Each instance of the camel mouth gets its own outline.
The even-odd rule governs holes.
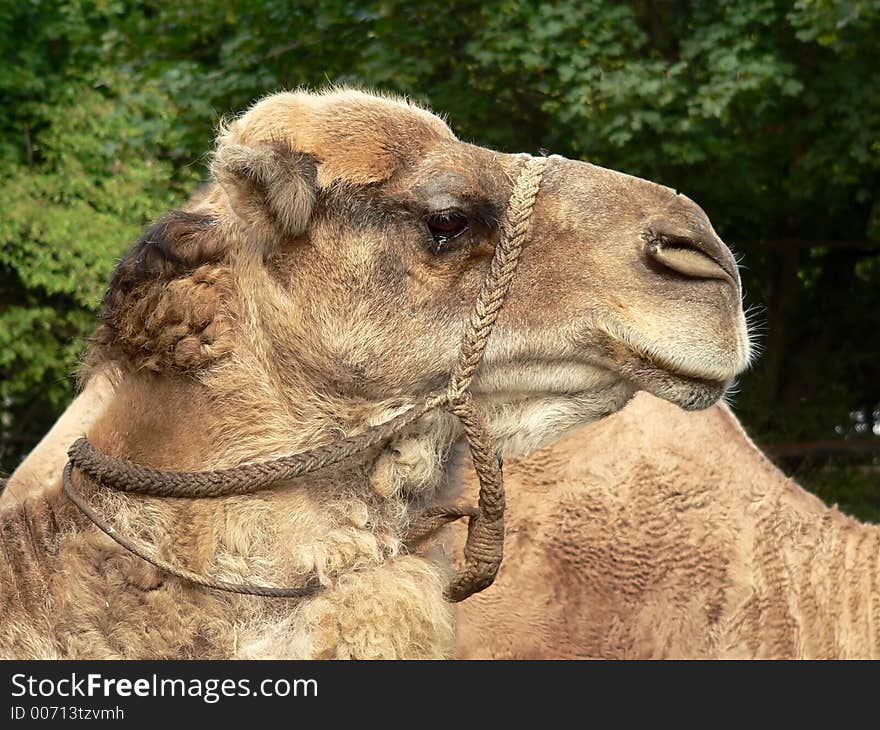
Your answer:
[[[692,383],[697,388],[709,387],[722,390],[728,386],[736,376],[748,368],[753,354],[744,318],[740,312],[733,322],[734,335],[726,341],[716,342],[711,347],[695,348],[692,342],[679,343],[673,340],[661,342],[626,323],[608,317],[594,318],[593,327],[605,334],[612,361],[629,361],[624,367],[624,375],[631,378],[638,372],[661,372],[682,382]]]
[[[740,333],[736,347],[725,353],[700,353],[684,348],[677,352],[652,341],[637,330],[625,324],[605,318],[593,322],[606,336],[606,367],[614,370],[636,388],[673,403],[686,410],[698,410],[708,408],[720,400],[734,381],[735,377],[747,367],[750,354],[748,339],[744,333]]]

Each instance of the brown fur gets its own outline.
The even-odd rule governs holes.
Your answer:
[[[785,476],[755,447],[726,405],[691,414],[642,393],[622,411],[526,458],[508,460],[506,471],[509,501],[506,557],[494,587],[458,606],[459,656],[469,658],[878,658],[880,651],[880,528],[851,519],[822,503]]]
[[[121,263],[111,283],[89,361],[93,372],[118,369],[119,384],[108,407],[87,431],[97,448],[155,467],[182,470],[214,469],[296,452],[384,422],[445,381],[498,235],[498,222],[523,159],[460,143],[438,118],[405,102],[348,91],[282,94],[267,98],[221,131],[211,170],[217,184],[151,228]],[[450,569],[439,554],[407,554],[400,541],[415,508],[454,497],[446,463],[460,432],[450,416],[430,416],[386,446],[351,464],[256,495],[206,500],[167,500],[114,494],[75,474],[77,485],[116,527],[180,566],[227,581],[296,586],[314,571],[325,588],[318,598],[298,602],[216,595],[157,572],[92,529],[55,493],[0,514],[10,564],[0,583],[15,630],[0,639],[0,652],[11,656],[118,657],[442,657],[453,652],[453,610],[441,597]],[[641,387],[690,407],[704,407],[715,400],[750,356],[734,262],[697,205],[666,188],[586,164],[555,158],[549,167],[532,219],[531,239],[475,383],[475,393],[501,448],[531,448],[575,425],[616,411]],[[471,222],[457,241],[439,247],[424,221],[452,205]],[[679,242],[661,255],[653,242],[659,224]],[[37,522],[51,516],[56,526],[31,540]]]

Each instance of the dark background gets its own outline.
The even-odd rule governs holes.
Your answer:
[[[758,443],[802,484],[861,518],[880,519],[880,0],[770,0],[615,2],[604,0],[469,2],[326,2],[178,0],[174,2],[26,0],[0,3],[0,474],[9,473],[55,419],[73,393],[77,359],[113,264],[146,223],[184,201],[205,176],[205,158],[218,119],[277,89],[345,83],[404,93],[446,115],[461,138],[507,151],[548,151],[587,160],[673,186],[698,201],[742,261],[747,304],[762,354],[733,397],[736,411]]]

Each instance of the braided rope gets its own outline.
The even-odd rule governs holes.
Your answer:
[[[459,602],[491,585],[495,578],[503,557],[505,496],[500,460],[493,451],[490,434],[469,393],[464,393],[451,410],[461,421],[470,450],[475,471],[479,481],[479,490],[477,514],[468,520],[468,529],[464,550],[464,566],[453,578],[446,590],[446,596],[450,601]]]
[[[467,390],[482,359],[489,336],[508,293],[518,265],[521,252],[529,231],[532,212],[547,162],[547,158],[529,158],[514,186],[501,230],[501,235],[486,278],[476,300],[470,320],[462,342],[459,359],[452,374],[450,382],[450,393],[453,399]]]
[[[154,496],[192,498],[215,497],[253,493],[270,487],[280,482],[314,472],[337,464],[364,451],[378,446],[443,402],[445,396],[436,394],[426,398],[421,406],[414,407],[390,420],[363,433],[303,452],[270,461],[253,463],[222,470],[197,472],[182,472],[158,470],[99,452],[86,438],[80,438],[71,445],[68,454],[71,463],[97,481],[120,491]]]
[[[478,516],[479,512],[477,507],[468,505],[439,505],[423,510],[413,519],[404,535],[403,542],[409,549],[413,549],[420,543],[445,525],[463,518],[474,518]]]
[[[162,571],[202,587],[227,592],[268,597],[301,598],[313,595],[322,588],[314,572],[309,574],[304,585],[295,587],[270,587],[213,580],[166,562],[122,534],[95,512],[73,485],[72,470],[77,467],[100,484],[125,492],[164,497],[203,498],[252,493],[337,464],[380,445],[437,407],[444,407],[461,421],[480,486],[477,507],[431,507],[416,517],[405,537],[406,544],[415,544],[444,524],[467,516],[468,533],[464,548],[464,565],[447,587],[446,596],[449,601],[460,601],[492,584],[503,558],[505,496],[500,461],[492,449],[492,439],[468,389],[483,358],[487,342],[512,283],[530,226],[531,216],[547,162],[545,158],[529,158],[515,182],[495,252],[463,337],[459,357],[446,392],[427,395],[423,403],[366,432],[303,452],[266,462],[253,463],[222,470],[199,472],[181,472],[158,470],[100,452],[85,438],[78,439],[70,448],[62,477],[62,490],[92,523],[121,546]]]
[[[486,278],[476,300],[468,327],[463,338],[458,362],[450,378],[449,395],[449,410],[461,421],[479,483],[478,508],[476,515],[469,518],[467,536],[464,548],[464,565],[445,590],[449,601],[458,602],[492,585],[503,558],[505,497],[500,459],[492,450],[492,440],[485,423],[476,408],[468,389],[481,362],[490,336],[512,284],[529,231],[534,206],[547,163],[546,158],[529,158],[514,186],[502,226],[501,235]]]
[[[73,463],[69,460],[62,471],[62,490],[88,519],[104,533],[125,549],[162,571],[201,587],[230,593],[278,598],[305,598],[313,595],[321,589],[317,576],[314,572],[310,573],[304,585],[295,587],[275,587],[233,583],[207,578],[163,560],[129,538],[122,535],[99,515],[73,487],[72,478]]]

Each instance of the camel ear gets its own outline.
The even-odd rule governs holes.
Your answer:
[[[221,142],[216,151],[211,166],[212,174],[225,192],[234,213],[247,227],[253,229],[261,239],[274,242],[299,235],[306,230],[314,206],[317,189],[317,163],[311,155],[298,152],[285,142],[250,145]]]

